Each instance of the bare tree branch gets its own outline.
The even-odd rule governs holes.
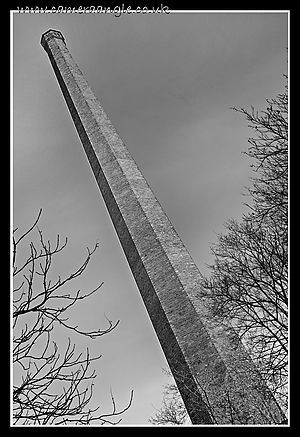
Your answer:
[[[212,312],[219,322],[234,327],[256,365],[262,378],[263,386],[268,386],[283,411],[287,412],[288,402],[288,212],[288,94],[286,86],[285,92],[278,95],[275,99],[267,100],[267,109],[259,113],[252,106],[250,110],[232,108],[243,114],[250,123],[250,127],[255,135],[248,140],[250,145],[245,154],[255,161],[251,166],[255,175],[249,180],[253,183],[247,192],[249,212],[244,215],[240,223],[232,219],[225,224],[226,234],[219,234],[217,242],[211,249],[214,256],[214,263],[209,266],[210,276],[203,279],[203,290],[198,292],[210,299]],[[176,384],[166,386],[162,406],[156,415],[149,420],[151,424],[185,424],[186,412],[180,397]],[[197,381],[200,392],[214,423],[218,423],[219,411],[228,411],[232,423],[247,424],[250,418],[236,409],[236,403],[232,402],[232,394],[229,389],[222,401],[214,403],[214,409],[211,408],[205,386]],[[187,375],[178,375],[188,390]],[[271,411],[265,422],[276,423]],[[195,397],[195,408],[201,408],[200,404]],[[258,380],[257,390],[261,389],[260,385]]]
[[[267,100],[268,106],[266,110],[259,113],[252,107],[250,113],[244,109],[234,109],[244,115],[250,123],[250,128],[254,130],[256,136],[249,139],[250,148],[244,153],[254,160],[253,168],[256,175],[251,178],[252,186],[247,190],[251,203],[247,205],[251,211],[244,215],[241,224],[232,219],[225,224],[227,234],[218,234],[218,242],[211,247],[215,258],[214,264],[210,266],[211,276],[202,282],[212,300],[214,313],[218,316],[230,321],[238,332],[264,378],[283,410],[287,410],[287,366],[288,344],[288,95],[286,86],[285,92],[278,95],[275,99]]]
[[[79,276],[84,272],[97,248],[98,244],[91,250],[87,247],[87,256],[78,269],[64,278],[59,277],[54,281],[51,275],[51,269],[55,255],[62,251],[67,246],[67,238],[62,244],[58,235],[54,247],[49,240],[45,240],[41,230],[37,226],[42,210],[40,210],[37,218],[32,226],[17,238],[15,229],[13,235],[13,276],[18,283],[13,290],[13,362],[16,376],[13,388],[13,424],[89,424],[93,422],[113,424],[119,423],[121,419],[114,420],[130,407],[133,397],[132,391],[127,407],[117,411],[115,400],[111,392],[112,412],[107,414],[97,414],[99,407],[92,409],[88,407],[93,394],[94,381],[96,377],[95,370],[90,371],[92,363],[100,359],[101,355],[91,356],[88,347],[85,354],[75,352],[75,346],[69,337],[66,348],[62,354],[57,344],[51,337],[54,330],[58,327],[91,339],[96,339],[110,332],[118,325],[119,321],[113,322],[105,316],[108,326],[104,329],[82,330],[78,325],[70,323],[66,314],[68,310],[79,302],[95,294],[102,287],[103,283],[88,292],[65,293],[61,287]],[[39,249],[32,240],[29,245],[29,256],[18,268],[17,261],[18,245],[35,229],[38,231]]]

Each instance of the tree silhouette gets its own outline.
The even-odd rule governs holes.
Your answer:
[[[62,353],[56,342],[52,340],[51,336],[57,326],[71,333],[92,339],[96,339],[111,332],[119,323],[107,319],[108,325],[105,329],[86,331],[71,323],[66,314],[69,309],[95,294],[103,284],[88,292],[82,293],[80,289],[75,294],[64,292],[62,289],[66,284],[83,274],[98,246],[97,243],[91,251],[87,248],[87,256],[78,269],[63,279],[60,275],[54,282],[50,271],[55,256],[67,246],[67,237],[62,244],[58,235],[54,246],[49,240],[45,240],[41,230],[37,226],[42,210],[40,210],[37,218],[32,226],[24,233],[17,237],[18,227],[13,232],[13,253],[12,258],[14,283],[13,294],[13,360],[14,374],[13,397],[13,425],[35,424],[44,425],[106,423],[115,424],[121,421],[118,417],[130,407],[133,397],[133,391],[126,407],[120,410],[117,409],[114,397],[111,391],[112,412],[99,414],[99,407],[92,409],[88,406],[93,394],[94,381],[96,377],[95,370],[90,371],[91,364],[102,356],[91,356],[88,347],[85,354],[76,352],[76,348],[69,336],[66,348]],[[39,238],[39,247],[32,240],[29,245],[29,255],[19,266],[17,262],[18,249],[23,239],[35,230],[37,230]]]
[[[287,84],[284,92],[273,99],[267,101],[267,109],[259,114],[252,106],[250,110],[232,108],[236,111],[243,114],[249,122],[249,126],[256,135],[248,140],[250,145],[245,154],[255,161],[251,166],[255,175],[249,180],[253,183],[247,190],[248,202],[248,213],[244,214],[240,223],[231,218],[225,225],[226,234],[219,234],[217,243],[211,247],[215,262],[209,266],[210,276],[203,279],[203,289],[200,293],[210,298],[212,313],[222,323],[233,326],[251,356],[265,383],[270,389],[285,414],[288,407],[288,89]],[[176,386],[172,386],[172,390],[167,388],[163,401],[163,406],[150,422],[159,424],[179,422],[185,416],[184,407],[180,400]]]

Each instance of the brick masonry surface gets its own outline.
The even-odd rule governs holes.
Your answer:
[[[201,276],[199,271],[134,161],[69,52],[63,36],[60,31],[50,30],[42,35],[41,43],[48,55],[101,193],[143,300],[190,417],[193,424],[221,424],[240,423],[261,424],[282,423],[285,418],[270,392],[264,385],[255,367],[232,329],[222,326],[210,313],[208,299],[201,294]]]

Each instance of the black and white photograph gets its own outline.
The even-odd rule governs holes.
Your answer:
[[[289,41],[290,12],[286,10],[176,10],[165,4],[140,7],[118,4],[107,6],[53,7],[19,7],[10,13],[10,56],[11,142],[10,146],[11,270],[11,400],[10,426],[88,426],[147,427],[180,425],[184,427],[290,426],[289,413]]]

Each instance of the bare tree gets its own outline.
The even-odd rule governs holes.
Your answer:
[[[245,204],[249,207],[249,212],[243,216],[241,223],[231,219],[224,225],[228,233],[218,235],[218,242],[211,247],[215,258],[214,264],[209,267],[212,275],[204,280],[204,286],[212,300],[215,315],[228,321],[234,326],[251,355],[262,375],[285,412],[287,408],[288,358],[288,93],[286,85],[285,92],[271,100],[267,100],[268,108],[259,114],[252,106],[250,113],[243,109],[237,111],[245,115],[255,133],[255,137],[249,139],[250,146],[245,153],[254,160],[253,169],[256,175],[251,179],[252,185],[247,194],[251,201]]]
[[[256,174],[250,180],[253,184],[247,190],[249,212],[244,214],[241,222],[231,219],[225,225],[227,234],[219,234],[217,243],[211,247],[214,258],[214,264],[209,266],[211,275],[203,280],[203,289],[201,293],[210,298],[212,313],[226,326],[233,326],[259,370],[265,384],[269,387],[283,411],[287,413],[288,401],[288,92],[287,85],[284,92],[271,100],[267,100],[267,109],[259,114],[252,106],[250,112],[244,109],[232,109],[243,114],[250,123],[249,127],[255,132],[255,137],[248,139],[250,145],[245,154],[255,161],[251,166]],[[176,384],[166,385],[162,406],[156,415],[149,420],[152,424],[185,424],[187,415]],[[231,394],[227,392],[228,399],[225,407],[230,409],[232,417],[231,423],[247,424],[247,418],[241,416],[239,411],[233,408]],[[205,395],[205,388],[199,385],[199,389],[215,423],[218,423],[216,410],[211,409],[208,399]],[[220,409],[226,408],[220,404]]]
[[[100,407],[92,409],[88,407],[93,394],[94,381],[96,377],[95,370],[90,371],[91,364],[102,356],[91,356],[88,347],[85,354],[76,352],[70,338],[64,352],[60,352],[58,344],[50,337],[58,326],[66,331],[92,339],[96,339],[112,331],[119,323],[107,319],[108,325],[105,329],[85,331],[70,322],[65,312],[81,301],[91,296],[101,288],[103,282],[90,292],[83,293],[79,290],[74,294],[63,292],[62,287],[82,274],[87,267],[98,245],[91,250],[87,249],[87,256],[78,269],[65,278],[59,277],[54,282],[50,270],[53,263],[53,258],[67,246],[67,237],[62,244],[58,235],[54,246],[49,240],[45,240],[41,231],[37,226],[42,210],[40,210],[36,222],[24,233],[17,238],[18,227],[13,232],[13,251],[12,258],[14,283],[13,294],[13,360],[14,374],[13,397],[13,425],[39,424],[37,425],[56,424],[115,424],[121,421],[118,417],[130,407],[133,397],[133,391],[126,407],[120,410],[117,409],[114,397],[111,391],[112,411],[106,414],[98,412]],[[29,245],[29,256],[18,266],[17,261],[18,248],[23,239],[36,229],[38,231],[39,247],[31,241]]]
[[[188,414],[179,392],[177,386],[174,381],[173,383],[163,385],[164,388],[162,404],[161,408],[158,409],[154,407],[156,409],[157,413],[149,419],[149,423],[156,425],[181,425],[190,423]],[[170,369],[162,369],[165,374],[172,376]]]

